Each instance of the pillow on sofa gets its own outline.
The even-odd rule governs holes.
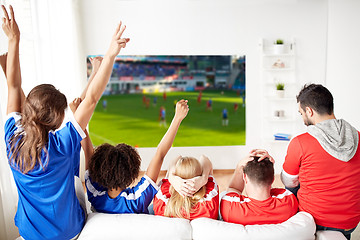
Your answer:
[[[78,239],[81,240],[93,240],[124,239],[128,240],[135,239],[144,239],[148,240],[155,239],[153,240],[164,239],[181,239],[183,240],[192,239],[192,229],[189,220],[174,218],[170,218],[145,214],[115,214],[93,213],[89,213],[86,223]]]
[[[270,240],[278,240],[282,239],[287,240],[289,239],[294,240],[315,240],[315,223],[312,216],[308,213],[304,212],[300,212],[281,224],[250,225],[244,227],[243,225],[230,223],[204,218],[195,219],[191,223],[193,230],[193,240],[231,239],[248,240],[246,239],[257,240],[263,239]]]

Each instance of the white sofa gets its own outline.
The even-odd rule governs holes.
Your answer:
[[[196,240],[227,239],[250,240],[277,240],[281,239],[288,240],[347,240],[340,232],[330,231],[317,231],[315,237],[315,224],[311,215],[305,212],[300,212],[282,224],[252,225],[244,226],[206,218],[202,218],[191,221],[177,218],[170,218],[145,214],[117,214],[89,213],[87,221],[78,239],[81,240],[96,240],[101,239],[105,240],[118,239],[123,239],[130,240],[135,239],[158,240],[163,239]]]
[[[335,240],[345,239],[341,233],[326,231],[319,231],[315,238],[315,224],[311,215],[305,212],[300,212],[282,224],[252,225],[245,226],[237,224],[228,223],[221,221],[204,218],[197,219],[192,221],[176,218],[172,218],[143,214],[114,214],[90,213],[86,223],[78,239],[81,240],[104,239],[124,239],[128,240],[135,239],[139,239],[156,240],[161,239],[202,240],[221,239],[258,240],[262,239],[271,240],[279,239],[290,240],[312,240],[316,239],[321,240]]]
[[[80,202],[84,203],[88,213],[86,224],[79,236],[78,240],[99,240],[123,239],[130,240],[134,239],[158,240],[162,239],[197,240],[226,239],[249,240],[315,240],[347,240],[340,232],[330,231],[319,231],[315,233],[315,223],[312,216],[308,213],[304,212],[299,212],[288,220],[280,224],[252,225],[245,226],[206,218],[201,218],[190,221],[185,219],[164,217],[146,214],[115,214],[93,213],[90,210],[90,205],[83,193],[81,184],[77,183],[75,188],[80,189],[77,193]]]
[[[91,212],[91,205],[87,198],[80,180],[75,177],[75,184],[76,194],[81,204],[87,212],[87,219],[84,227],[79,236],[78,240],[99,240],[124,239],[128,240],[135,239],[158,240],[163,239],[196,240],[227,239],[250,240],[315,240],[347,240],[340,232],[330,231],[319,231],[315,233],[315,223],[313,218],[309,213],[303,212],[299,212],[295,215],[283,223],[277,224],[251,225],[245,226],[238,224],[224,222],[207,218],[201,218],[190,221],[185,219],[164,217],[147,214],[117,214],[95,213]]]

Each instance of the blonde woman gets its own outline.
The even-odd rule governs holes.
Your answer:
[[[217,184],[212,174],[212,165],[209,159],[205,156],[201,156],[200,161],[192,157],[180,157],[176,159],[170,167],[166,178],[160,182],[160,189],[156,195],[153,204],[155,215],[160,215],[170,217],[184,218],[191,220],[202,217],[206,217],[216,219],[218,218],[219,200],[219,192]]]

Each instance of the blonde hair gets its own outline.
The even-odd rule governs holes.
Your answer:
[[[165,208],[164,215],[168,217],[190,218],[190,214],[197,211],[197,203],[205,196],[206,190],[204,186],[197,192],[191,197],[186,196],[182,196],[171,186],[169,191],[170,191],[171,196]],[[182,157],[176,162],[175,169],[175,175],[180,177],[184,179],[190,179],[194,177],[202,175],[202,167],[197,159],[190,157]]]
[[[34,169],[37,164],[43,167],[44,163],[41,159],[42,152],[47,155],[48,134],[50,130],[54,130],[60,127],[64,117],[64,111],[67,106],[67,101],[65,96],[52,85],[48,84],[42,84],[33,88],[25,99],[21,115],[21,131],[14,135],[11,141],[11,155],[9,155],[9,163],[18,168],[22,173],[26,173]],[[48,161],[45,162],[45,166],[48,162]]]

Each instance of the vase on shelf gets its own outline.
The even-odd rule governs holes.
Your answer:
[[[285,54],[286,52],[286,46],[283,44],[274,44],[273,47],[273,53],[276,54]]]
[[[276,96],[280,98],[284,98],[285,92],[285,90],[276,90]]]

